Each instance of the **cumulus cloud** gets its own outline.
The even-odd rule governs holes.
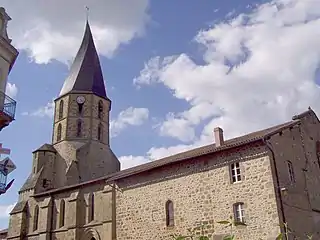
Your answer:
[[[73,0],[65,1],[61,0],[40,2],[36,0],[29,0],[27,5],[22,3],[9,0],[2,0],[1,2],[13,20],[9,24],[8,28],[9,36],[13,39],[13,43],[17,48],[25,50],[29,53],[31,60],[37,63],[47,63],[54,59],[66,63],[74,56],[78,48],[84,32],[84,26],[86,14],[85,10],[85,6],[89,6],[89,18],[96,44],[98,49],[101,54],[107,57],[111,57],[120,44],[125,44],[129,43],[131,39],[142,34],[149,17],[147,13],[148,5],[148,0],[138,0],[128,4],[127,0],[98,0],[94,1],[86,0]]]
[[[16,84],[13,84],[8,82],[6,88],[6,95],[7,95],[12,98],[15,98],[16,97],[18,92],[18,88],[17,88]]]
[[[28,112],[24,112],[21,114],[27,116],[42,117],[46,117],[53,118],[54,114],[54,109],[55,105],[53,99],[52,101],[47,103],[46,105],[41,107],[34,111]]]
[[[145,156],[131,156],[133,155],[119,157],[119,161],[121,162],[121,168],[122,170],[146,163],[152,161],[165,157],[176,154],[180,152],[186,151],[202,145],[201,142],[197,142],[188,145],[182,144],[169,147],[168,148],[164,147],[156,148],[158,147],[153,147],[147,152]]]
[[[194,41],[205,49],[202,58],[204,64],[199,64],[193,61],[192,57],[185,53],[176,56],[156,57],[147,62],[139,77],[134,79],[134,84],[141,87],[153,84],[162,84],[172,92],[175,98],[184,100],[189,104],[189,108],[182,112],[172,113],[168,115],[166,119],[159,128],[161,134],[190,143],[166,148],[152,148],[145,156],[146,161],[188,149],[197,146],[213,142],[213,128],[219,126],[223,128],[226,138],[233,137],[289,120],[295,114],[305,111],[310,105],[316,112],[320,113],[320,90],[317,82],[319,78],[320,54],[320,1],[276,0],[252,8],[249,14],[240,14],[216,24],[208,29],[202,30],[195,36]],[[201,133],[196,135],[194,129],[201,127]]]
[[[149,117],[149,110],[146,108],[137,108],[129,107],[129,108],[119,113],[118,117],[110,122],[110,136],[113,137],[117,136],[118,134],[129,126],[138,126],[143,124]]]
[[[9,213],[11,212],[15,205],[16,204],[11,204],[9,205],[0,205],[0,218],[7,218],[9,217]]]
[[[131,156],[123,156],[119,158],[120,164],[121,162],[121,168],[122,170],[139,165],[140,165],[147,162],[149,160],[142,156],[135,156],[129,155]]]

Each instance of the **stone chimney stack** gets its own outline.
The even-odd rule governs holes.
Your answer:
[[[214,128],[215,146],[216,145],[218,147],[223,145],[224,144],[223,129],[219,127],[218,127]]]

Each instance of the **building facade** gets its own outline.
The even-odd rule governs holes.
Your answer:
[[[7,126],[14,120],[16,103],[14,100],[5,94],[6,93],[7,79],[10,72],[18,55],[18,51],[11,45],[11,39],[9,39],[7,32],[7,24],[11,19],[8,15],[3,7],[0,7],[0,131]]]
[[[171,239],[171,234],[188,234],[188,229],[196,227],[200,223],[205,225],[204,232],[213,239],[221,239],[231,230],[217,223],[230,217],[242,224],[232,229],[238,239],[248,240],[263,239],[273,240],[283,230],[284,221],[299,237],[312,233],[316,239],[320,239],[320,191],[318,187],[320,183],[320,123],[316,115],[311,109],[293,117],[292,121],[233,139],[224,140],[222,128],[214,129],[214,143],[132,168],[120,171],[120,163],[109,146],[109,117],[112,101],[107,97],[98,56],[93,40],[89,24],[87,23],[83,41],[59,96],[55,101],[55,113],[53,127],[52,143],[43,145],[33,153],[32,171],[19,193],[19,200],[10,214],[8,239],[43,239],[98,240],[157,239],[162,240]]]
[[[0,7],[0,131],[7,126],[14,120],[15,116],[16,105],[16,101],[7,95],[6,94],[6,88],[7,84],[8,76],[12,68],[19,53],[18,52],[11,43],[11,39],[8,37],[7,28],[8,23],[11,19],[3,7]],[[14,163],[8,158],[1,159],[0,164],[0,195],[4,194],[12,186],[13,180],[7,185],[7,176],[15,167]],[[4,148],[2,147],[2,143],[0,143],[0,158],[2,154],[10,155],[10,149]],[[0,231],[0,239],[5,239],[7,234],[7,230],[2,230],[4,231]],[[8,170],[8,164],[9,165],[10,170]]]

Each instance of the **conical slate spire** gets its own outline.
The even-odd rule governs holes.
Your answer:
[[[90,92],[97,95],[101,97],[107,98],[106,93],[103,76],[98,55],[96,50],[91,31],[88,21],[87,20],[85,32],[82,43],[78,52],[71,67],[69,75],[66,79],[60,93],[60,97],[61,96],[67,93],[74,92]]]

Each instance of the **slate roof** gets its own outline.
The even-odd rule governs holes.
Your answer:
[[[16,204],[10,213],[11,214],[22,212],[25,208],[27,203],[26,201],[20,201],[16,203]]]
[[[87,22],[84,36],[79,50],[70,69],[69,75],[66,79],[60,93],[60,96],[73,92],[89,92],[95,94],[100,97],[107,98],[104,82],[103,76],[98,55],[95,46],[89,23]]]
[[[34,188],[35,187],[39,177],[40,177],[41,174],[43,170],[43,167],[42,167],[39,172],[35,174],[31,173],[24,184],[23,185],[19,191],[20,192],[30,189]]]
[[[291,121],[258,131],[238,137],[230,139],[225,141],[223,145],[219,146],[215,146],[215,144],[211,144],[167,157],[134,167],[117,172],[100,178],[77,184],[72,185],[57,189],[54,189],[46,192],[35,194],[34,197],[44,196],[45,195],[58,192],[61,192],[79,187],[85,185],[95,184],[99,182],[109,181],[110,182],[122,179],[123,178],[137,174],[161,167],[167,165],[177,163],[188,159],[200,157],[209,154],[231,149],[237,147],[241,146],[258,141],[261,141],[267,138],[284,130],[299,124],[301,121],[300,119],[308,114],[312,113],[316,116],[314,112],[310,109],[298,115],[293,116]]]
[[[271,127],[258,131],[254,132],[238,137],[230,139],[225,141],[223,145],[217,147],[214,143],[187,151],[173,155],[141,165],[120,171],[109,177],[110,181],[119,179],[143,172],[163,166],[193,158],[203,156],[208,154],[215,153],[248,144],[256,141],[260,141],[269,137],[286,129],[294,126],[300,123],[300,119],[309,114],[313,114],[317,119],[317,117],[313,110],[309,107],[307,111],[292,117],[292,121],[290,121]]]
[[[242,136],[230,139],[225,141],[223,145],[217,147],[214,143],[201,147],[197,148],[170,156],[154,161],[134,167],[120,171],[110,178],[110,181],[120,179],[126,177],[143,172],[170,164],[175,163],[189,159],[198,157],[209,154],[214,153],[233,148],[257,141],[262,140],[267,137],[282,131],[287,128],[291,127],[299,123],[301,121],[299,119],[291,121],[278,125],[262,130],[258,131]]]
[[[48,151],[56,153],[56,149],[50,144],[45,144],[43,145],[39,148],[34,151],[33,152],[33,153],[39,151]]]

